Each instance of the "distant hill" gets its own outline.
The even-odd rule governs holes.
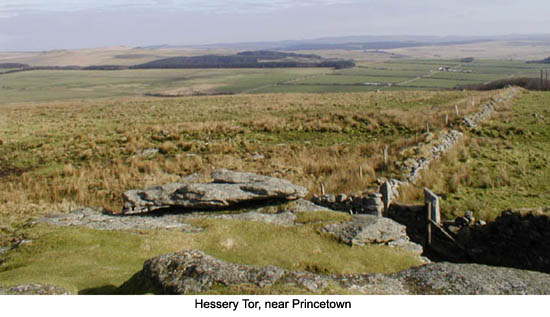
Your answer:
[[[271,51],[247,51],[232,55],[208,55],[185,57],[173,57],[156,60],[146,63],[129,67],[135,69],[164,68],[282,68],[287,67],[291,68],[300,67],[329,67],[339,69],[344,68],[355,67],[355,62],[348,60],[324,59],[318,55],[308,54],[301,54]]]
[[[143,49],[189,48],[216,49],[253,50],[265,50],[278,51],[332,49],[342,49],[346,50],[363,49],[382,49],[401,48],[423,46],[444,46],[464,44],[471,44],[498,41],[531,41],[539,43],[550,43],[550,34],[531,34],[527,35],[515,34],[508,35],[468,36],[433,36],[411,35],[370,35],[356,36],[326,37],[313,39],[295,40],[251,42],[229,43],[215,43],[203,45],[169,45],[167,44],[139,47]]]

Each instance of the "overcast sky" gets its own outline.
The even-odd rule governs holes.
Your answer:
[[[100,47],[116,45],[136,46],[162,44],[186,45],[225,42],[267,41],[354,35],[489,35],[543,33],[550,33],[550,1],[546,0],[381,0],[269,0],[52,0],[0,0],[0,51],[11,50],[43,50]]]

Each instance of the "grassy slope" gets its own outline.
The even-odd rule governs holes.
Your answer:
[[[550,94],[542,92],[525,92],[522,96],[507,107],[500,108],[492,119],[473,131],[462,146],[449,153],[441,162],[434,164],[432,169],[426,173],[420,185],[427,185],[443,195],[442,210],[448,219],[462,214],[468,209],[485,219],[494,219],[501,211],[512,208],[536,208],[550,205],[550,132]]]
[[[207,172],[216,167],[264,173],[287,178],[316,192],[323,181],[330,192],[356,193],[372,185],[378,176],[394,172],[383,167],[383,147],[389,145],[390,163],[398,152],[415,142],[428,121],[433,132],[443,128],[445,114],[452,114],[455,104],[459,104],[462,112],[469,111],[470,92],[392,92],[388,93],[326,94],[322,95],[306,94],[230,96],[143,100],[111,100],[51,103],[47,104],[17,104],[1,107],[0,156],[0,192],[10,199],[0,206],[0,223],[15,223],[49,210],[67,210],[78,205],[103,206],[116,210],[120,210],[121,194],[125,190],[177,180],[181,175],[197,172]],[[136,156],[142,149],[157,148],[162,152],[152,158]],[[475,93],[478,98],[488,98],[493,92]],[[254,159],[255,153],[262,153],[264,159]],[[362,178],[358,172],[360,166],[365,171]],[[324,160],[310,160],[321,156]]]

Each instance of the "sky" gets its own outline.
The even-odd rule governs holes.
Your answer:
[[[62,0],[0,0],[0,51],[37,51],[57,49],[74,49],[124,45],[129,46],[142,46],[163,44],[180,45],[309,39],[314,38],[357,35],[481,35],[529,34],[549,33],[550,28],[550,1],[544,0],[407,0],[303,0],[299,1],[285,0]]]

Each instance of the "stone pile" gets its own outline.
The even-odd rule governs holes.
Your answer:
[[[326,207],[335,210],[349,212],[356,214],[367,214],[381,216],[384,206],[382,199],[382,195],[378,193],[369,193],[364,196],[359,196],[351,195],[349,196],[342,194],[336,196],[332,195],[315,196],[312,198],[312,202],[318,205]]]

